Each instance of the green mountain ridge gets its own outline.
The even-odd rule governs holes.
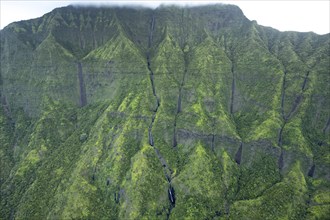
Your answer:
[[[248,20],[236,5],[209,5],[194,7],[163,6],[156,9],[115,7],[69,7],[58,8],[40,18],[12,23],[0,31],[1,50],[0,94],[1,98],[0,119],[0,159],[1,163],[0,184],[1,200],[0,219],[327,219],[330,214],[330,98],[330,34],[318,35],[314,33],[280,32]]]

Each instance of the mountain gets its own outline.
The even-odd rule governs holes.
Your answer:
[[[40,18],[12,23],[1,31],[0,114],[1,206],[0,219],[306,219],[327,219],[330,215],[330,41],[330,34],[318,35],[314,33],[282,32],[247,19],[238,7],[231,5],[211,5],[183,8],[165,5],[156,9],[115,7],[70,7],[58,8]]]

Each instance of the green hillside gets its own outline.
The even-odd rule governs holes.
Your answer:
[[[330,34],[318,35],[314,33],[280,32],[247,19],[237,6],[221,4],[186,8],[162,6],[155,9],[115,7],[70,7],[58,8],[40,18],[12,23],[0,31],[1,49],[0,94],[1,98],[0,119],[0,219],[238,219],[328,219],[330,215]]]

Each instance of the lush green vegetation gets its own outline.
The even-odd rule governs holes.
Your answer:
[[[1,30],[0,115],[0,219],[261,219],[327,219],[330,215],[330,67],[329,34],[321,36],[311,33],[283,32],[261,26],[245,17],[238,7],[227,5],[215,5],[191,8],[161,7],[156,9],[68,7],[56,9],[40,18],[13,23]]]

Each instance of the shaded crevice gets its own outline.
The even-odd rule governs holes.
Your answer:
[[[181,82],[181,84],[179,86],[179,91],[177,105],[177,109],[174,120],[173,140],[173,147],[175,148],[177,145],[177,138],[176,125],[178,114],[182,111],[182,107],[181,102],[182,104],[182,92],[185,81],[186,76],[187,72],[187,68],[188,64],[187,54],[185,52],[184,54],[184,66],[185,64],[184,73]]]
[[[284,165],[284,152],[282,149],[278,160],[278,169],[281,171],[283,169]]]
[[[308,175],[310,177],[314,177],[315,169],[315,165],[314,163],[310,169],[309,168]]]
[[[281,96],[281,114],[283,119],[286,120],[284,108],[285,94],[286,82],[286,78],[287,72],[285,68],[284,73],[282,85]]]
[[[306,201],[306,205],[309,207],[311,207],[313,205],[312,202],[312,196],[313,192],[315,189],[316,188],[312,186],[310,181],[306,182],[308,183],[308,197]],[[307,176],[311,178],[314,178],[316,166],[314,161],[314,157],[313,159],[313,161],[312,165],[308,171]]]
[[[152,46],[153,37],[153,33],[155,25],[155,19],[154,15],[152,15],[152,19],[150,25],[150,29],[148,41],[148,48],[150,49]]]
[[[234,99],[236,87],[236,82],[235,77],[236,79],[235,74],[235,70],[233,61],[230,62],[232,63],[231,66],[232,80],[231,91],[230,106],[230,114],[233,114],[234,108]]]
[[[299,94],[296,98],[289,113],[288,114],[285,119],[288,120],[289,120],[296,111],[298,107],[301,102],[302,98],[302,94]]]
[[[283,154],[284,154],[283,147],[283,131],[288,119],[285,114],[284,106],[285,98],[286,81],[287,71],[285,65],[284,67],[284,72],[282,85],[281,92],[281,106],[280,106],[283,123],[279,131],[278,138],[278,143],[277,143],[280,149],[280,155],[277,162],[278,168],[281,173],[282,170],[284,165],[284,161]]]
[[[154,74],[151,68],[150,60],[150,56],[148,53],[147,58],[147,66],[150,73],[149,76],[150,74],[150,81],[152,86],[152,90],[153,94],[156,98],[157,103],[157,107],[158,107],[160,103],[159,104],[159,100],[156,94],[156,92],[154,82]]]
[[[182,81],[179,91],[179,93],[177,105],[177,113],[178,115],[181,111],[181,99],[182,91],[183,81]]]
[[[181,82],[179,90],[178,102],[177,107],[177,114],[181,112],[181,105],[182,93],[183,87],[185,83],[186,76],[188,69],[187,70],[188,66],[188,57],[187,53],[184,52],[184,72]]]
[[[79,103],[80,107],[82,107],[86,105],[87,104],[86,91],[84,81],[83,75],[82,66],[81,62],[78,62],[77,65],[77,74],[79,82],[79,94],[80,98],[79,99]]]
[[[284,106],[285,97],[286,79],[286,77],[287,73],[285,69],[284,76],[282,89],[281,102],[281,108],[282,116],[285,121],[287,121],[292,118],[293,115],[297,110],[303,99],[303,93],[305,92],[307,85],[309,74],[310,76],[310,71],[307,72],[304,78],[304,80],[302,84],[300,93],[297,95],[292,105],[290,110],[287,115],[285,115]]]
[[[177,117],[175,117],[174,125],[173,134],[173,146],[174,148],[177,147],[177,136],[176,123]]]
[[[302,86],[302,92],[305,91],[307,85],[308,79],[310,72],[311,71],[308,71],[304,79]]]
[[[156,106],[154,110],[154,114],[153,114],[151,122],[148,129],[148,133],[149,145],[153,147],[154,145],[154,141],[152,133],[152,130],[153,126],[160,103],[158,96],[157,97],[154,81],[154,74],[151,68],[150,52],[152,45],[152,37],[154,28],[154,24],[155,20],[153,15],[150,27],[150,30],[148,42],[148,49],[149,51],[147,53],[147,67],[149,71],[150,79],[151,84],[152,88],[153,95],[156,99]]]
[[[280,148],[280,155],[278,159],[278,167],[280,171],[283,169],[284,165],[284,160],[283,139],[283,131],[286,124],[292,117],[294,113],[298,110],[299,105],[300,105],[303,98],[303,94],[306,89],[309,75],[310,71],[307,72],[304,78],[304,80],[302,84],[300,93],[296,96],[294,103],[292,105],[290,110],[286,116],[284,108],[285,99],[286,81],[287,71],[285,66],[284,68],[284,73],[282,86],[281,95],[281,112],[283,123],[282,127],[280,129],[278,137],[278,145]]]
[[[212,134],[211,143],[211,149],[214,153],[215,146],[214,148],[215,142],[215,134]]]
[[[234,45],[228,45],[226,36],[224,39],[225,42],[224,43],[226,56],[229,60],[231,64],[231,70],[232,79],[230,95],[229,111],[232,116],[234,112],[234,105],[236,89],[236,63],[234,58],[235,56],[235,47],[232,46]]]
[[[168,220],[170,217],[170,213],[171,215],[172,210],[175,206],[175,202],[176,198],[175,197],[175,193],[174,188],[170,185],[168,189],[168,197],[171,205],[170,206],[168,210],[167,217],[166,219]]]
[[[153,93],[154,96],[156,97],[157,105],[155,112],[156,112],[158,107],[159,107],[159,100],[156,94],[156,92],[154,82],[154,74],[151,68],[151,64],[150,53],[152,46],[153,33],[154,29],[155,21],[154,15],[153,14],[150,26],[150,29],[148,43],[147,61],[147,67],[150,73],[150,79],[152,87]]]
[[[280,155],[278,159],[278,169],[281,171],[283,169],[284,165],[284,160],[283,155],[284,157],[283,142],[283,131],[286,124],[286,120],[285,120],[281,128],[280,129],[278,137],[278,145],[280,148]]]
[[[240,136],[236,121],[234,115],[235,107],[236,85],[236,66],[237,64],[235,60],[235,46],[234,48],[232,44],[230,47],[227,43],[226,38],[225,39],[225,53],[231,64],[231,68],[230,70],[232,78],[231,84],[230,95],[229,112],[235,125],[236,129],[236,133]],[[228,189],[226,189],[225,196],[225,202],[224,206],[225,210],[224,214],[228,220],[230,217],[230,209],[231,203],[228,199]],[[235,155],[235,162],[239,165],[241,164],[242,156],[243,144],[242,140],[238,149]],[[239,166],[239,174],[237,178],[237,187],[235,191],[235,196],[233,197],[237,197],[237,196],[240,191],[242,182],[242,171]]]
[[[8,103],[7,98],[5,95],[2,95],[1,98],[1,103],[4,111],[7,117],[11,119],[12,118],[11,114],[12,116],[11,112],[10,107]]]
[[[151,68],[150,49],[151,51],[152,43],[152,37],[154,28],[154,24],[155,20],[153,15],[150,27],[150,30],[148,44],[148,48],[149,50],[147,54],[147,67],[149,71],[151,86],[152,86],[153,96],[155,97],[156,101],[156,106],[154,110],[154,114],[153,114],[151,122],[148,129],[148,134],[149,142],[150,146],[154,147],[154,142],[153,138],[152,131],[153,126],[160,103],[159,99],[156,93],[155,85],[154,80],[154,74]]]
[[[156,91],[154,80],[154,74],[151,67],[151,59],[150,54],[152,47],[153,32],[155,27],[155,18],[153,14],[151,21],[150,26],[150,27],[148,43],[148,50],[146,60],[147,58],[147,67],[149,71],[150,76],[150,80],[152,88],[153,96],[155,97],[156,101],[156,107],[155,107],[153,116],[149,126],[148,131],[149,145],[154,148],[156,154],[163,168],[165,177],[167,182],[168,182],[168,190],[169,206],[167,212],[167,219],[169,219],[172,210],[175,206],[175,192],[173,187],[171,183],[172,179],[172,171],[167,164],[164,158],[160,153],[158,149],[155,146],[154,137],[153,139],[152,131],[156,116],[161,103]]]
[[[211,137],[211,144],[210,148],[214,154],[215,152],[215,140],[216,134],[214,133],[216,133],[215,129],[216,121],[214,117],[212,117],[212,126],[211,124],[212,130],[212,134],[210,135]]]
[[[114,192],[114,200],[116,204],[119,204],[121,196],[122,198],[124,194],[125,193],[123,188],[122,190],[119,186],[116,192]]]
[[[173,187],[171,185],[168,190],[169,199],[171,203],[173,206],[174,208],[175,204],[175,192]]]
[[[241,164],[242,152],[243,144],[241,141],[240,146],[238,150],[235,155],[235,161],[239,166]]]
[[[282,141],[283,143],[283,131],[286,124],[286,123],[285,121],[280,129],[278,137],[278,145],[281,149],[282,147],[282,143],[283,145]]]
[[[120,195],[118,191],[118,193],[116,192],[114,192],[114,200],[116,204],[118,204],[120,199]]]
[[[152,134],[152,130],[150,129],[152,129],[152,125],[150,125],[148,130],[148,134],[149,144],[150,146],[154,146],[154,142]]]
[[[91,183],[95,183],[94,182],[96,179],[96,166],[95,166],[92,173],[91,179]]]
[[[301,91],[299,95],[296,98],[293,104],[291,109],[286,118],[287,120],[291,118],[294,113],[295,113],[303,98],[303,94],[306,89],[307,84],[309,75],[310,73],[310,71],[308,71],[305,76],[304,79],[303,83],[301,87]]]
[[[329,130],[330,124],[330,117],[329,117],[326,124],[323,129],[323,134],[325,135],[328,130]]]

